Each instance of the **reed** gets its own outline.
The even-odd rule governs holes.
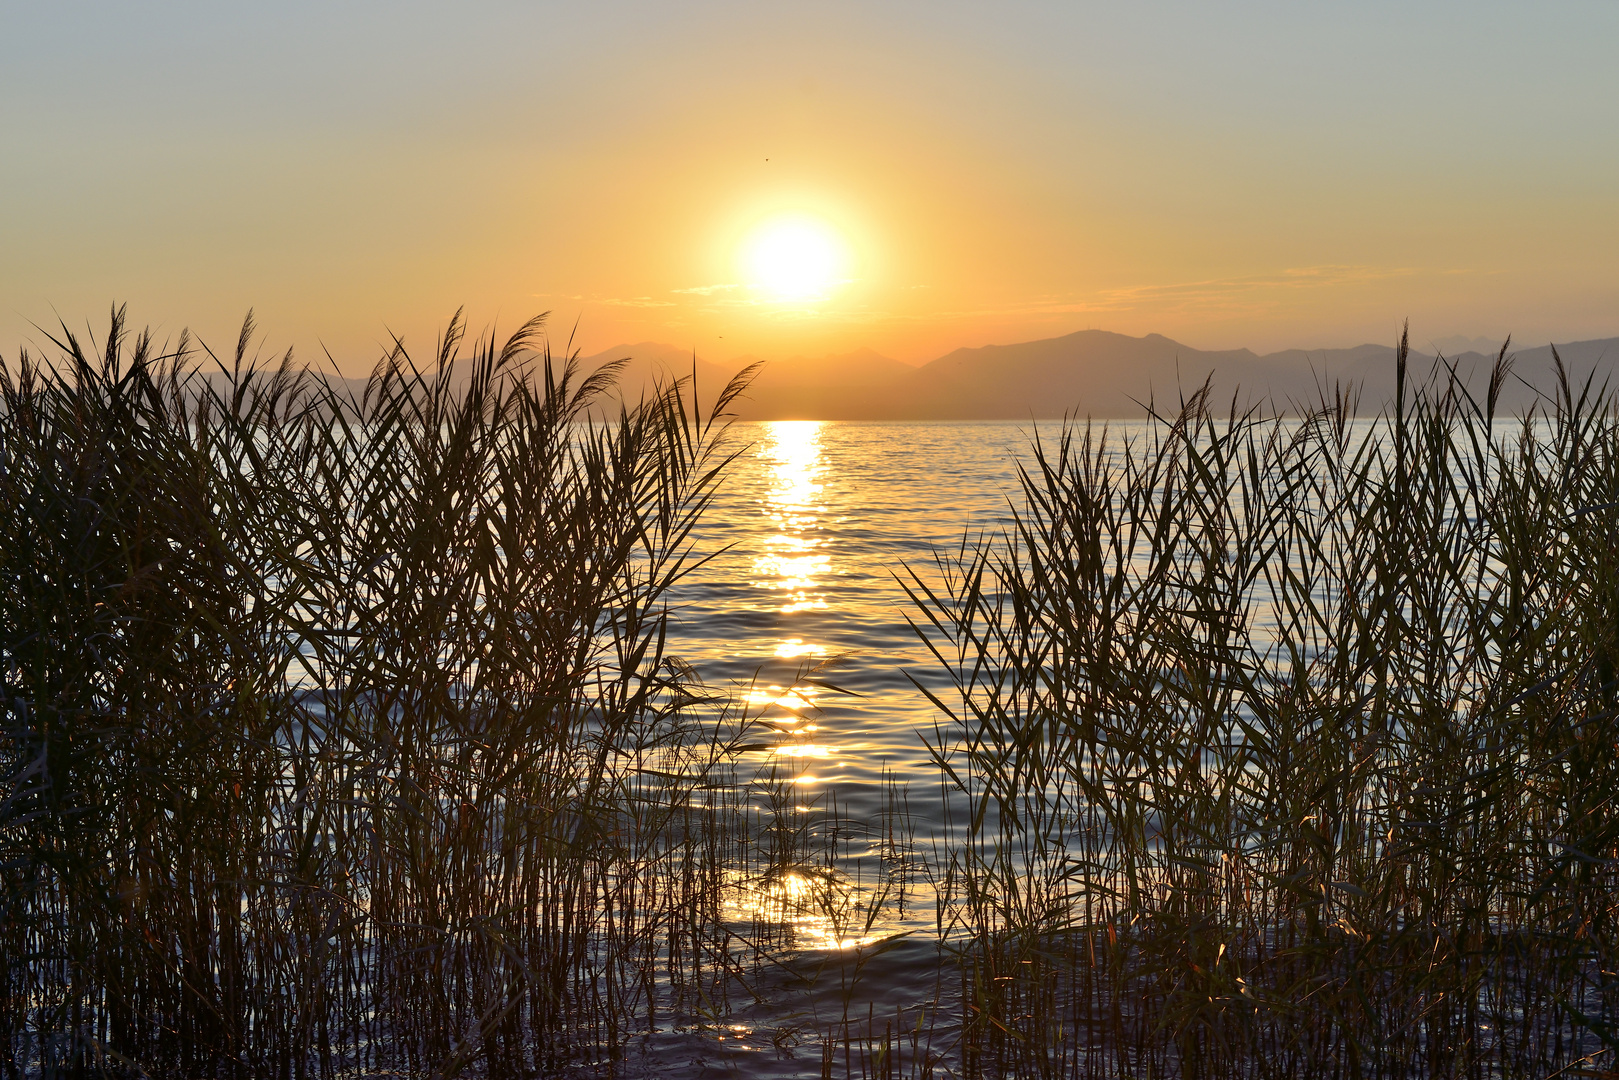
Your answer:
[[[526,1076],[615,1061],[634,1037],[662,1024],[724,1013],[737,963],[718,912],[749,827],[732,770],[747,726],[668,651],[666,595],[692,566],[691,531],[725,463],[721,419],[741,380],[700,411],[687,384],[670,385],[604,422],[589,419],[613,372],[581,379],[570,361],[552,358],[533,321],[504,343],[465,343],[458,318],[424,369],[397,343],[358,394],[310,372],[252,361],[250,318],[231,361],[204,370],[184,339],[172,350],[126,331],[121,310],[100,347],[62,330],[57,358],[0,366],[0,957],[0,1075],[319,1076],[373,1074]]]
[[[745,375],[704,411],[681,382],[602,418],[614,371],[583,378],[528,325],[505,342],[465,342],[458,318],[425,366],[396,344],[359,391],[291,365],[254,362],[250,319],[228,363],[127,333],[120,311],[100,346],[61,330],[57,356],[0,367],[0,1076],[635,1076],[664,1067],[670,1032],[771,1042],[781,1070],[848,1076],[1536,1076],[1612,1070],[1619,1014],[1619,746],[1619,416],[1606,389],[1561,383],[1530,418],[1497,416],[1507,350],[1477,400],[1447,367],[1409,379],[1403,343],[1398,398],[1374,424],[1339,390],[1290,415],[1215,408],[1207,385],[1135,442],[1077,423],[1033,442],[1010,523],[907,573],[914,624],[930,651],[944,831],[919,845],[909,805],[922,796],[892,781],[877,821],[850,820],[831,791],[818,806],[772,764],[744,767],[774,737],[675,656],[666,604],[694,565],[699,519],[731,459],[722,420]],[[938,942],[882,936],[882,926],[917,902],[937,904]]]
[[[1619,421],[1610,393],[1566,378],[1528,419],[1495,415],[1511,363],[1503,347],[1486,392],[1474,397],[1443,361],[1426,380],[1410,377],[1402,341],[1398,398],[1375,424],[1353,420],[1353,398],[1338,390],[1291,417],[1215,407],[1206,386],[1133,443],[1078,423],[1034,441],[1010,526],[906,577],[916,625],[949,689],[930,691],[942,716],[931,749],[963,812],[938,880],[944,938],[961,963],[961,1070],[972,1075],[1272,1077],[1535,1076],[1612,1068],[1619,1014],[1619,766],[1615,729],[1619,619]]]

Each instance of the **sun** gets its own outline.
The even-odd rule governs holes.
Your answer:
[[[751,232],[744,245],[743,260],[751,284],[772,299],[784,302],[799,302],[826,299],[837,285],[842,283],[846,271],[847,253],[840,236],[826,223],[807,216],[773,218]]]

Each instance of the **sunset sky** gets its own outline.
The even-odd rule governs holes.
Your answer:
[[[552,311],[552,337],[591,352],[622,342],[663,341],[715,358],[833,353],[864,346],[917,363],[959,346],[1025,340],[1090,328],[1168,335],[1198,348],[1326,347],[1390,341],[1408,316],[1416,339],[1513,334],[1525,344],[1619,335],[1619,3],[859,3],[160,3],[4,3],[0,17],[0,356],[42,336],[31,324],[100,322],[113,301],[170,335],[186,324],[221,348],[253,306],[270,349],[313,358],[326,346],[347,371],[367,368],[390,330],[423,347],[463,303],[475,328]]]

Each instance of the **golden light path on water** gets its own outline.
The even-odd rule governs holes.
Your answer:
[[[833,571],[831,549],[820,524],[825,511],[821,436],[824,425],[817,421],[777,421],[766,424],[759,457],[768,481],[759,507],[769,528],[752,563],[752,585],[773,597],[782,616],[830,608],[823,582]],[[867,945],[886,936],[886,928],[863,925],[864,905],[847,883],[820,867],[785,866],[762,880],[738,879],[729,916],[791,925],[798,944],[813,949],[845,949]],[[821,728],[814,721],[822,688],[796,681],[752,686],[746,700],[786,737],[771,753],[789,775],[792,785],[809,786],[821,782],[813,768],[836,757],[839,747],[816,740]],[[827,645],[797,636],[778,640],[772,655],[810,670],[829,655]],[[810,813],[813,808],[799,804],[795,812]]]
[[[738,456],[698,538],[712,556],[684,598],[679,646],[711,683],[734,689],[760,724],[763,743],[743,756],[741,777],[772,855],[737,874],[723,912],[745,934],[786,932],[792,949],[841,950],[868,945],[931,921],[933,912],[885,820],[892,793],[910,782],[921,807],[932,807],[938,776],[917,733],[933,724],[933,711],[906,676],[926,663],[907,621],[894,572],[930,560],[935,545],[954,546],[969,525],[996,516],[1016,475],[1007,447],[1020,439],[1017,426],[884,424],[783,421],[733,426]],[[924,837],[933,835],[941,823],[924,808],[913,822]],[[776,848],[784,830],[797,836]]]
[[[830,556],[823,540],[810,535],[822,506],[820,421],[776,421],[768,425],[770,442],[765,449],[771,474],[767,511],[778,532],[766,539],[766,551],[755,561],[756,582],[766,589],[781,591],[785,600],[781,610],[785,613],[828,606],[825,597],[817,591],[818,580],[830,571]],[[815,655],[816,646],[797,641],[792,651],[797,655]]]
[[[808,610],[826,610],[829,605],[820,583],[831,572],[831,556],[825,538],[816,534],[822,505],[821,421],[776,421],[766,425],[768,440],[759,451],[770,477],[762,509],[774,531],[763,540],[763,551],[753,560],[753,585],[780,596],[779,610],[785,615]],[[808,719],[817,706],[818,687],[797,683],[754,686],[747,695],[750,706],[773,707],[781,712],[766,717],[794,735],[812,735],[820,728]],[[826,645],[788,637],[776,644],[775,657],[810,664],[827,656]],[[796,741],[782,744],[775,754],[791,758],[826,758],[834,752],[830,746]],[[813,783],[815,778],[806,772],[794,778],[797,783]]]

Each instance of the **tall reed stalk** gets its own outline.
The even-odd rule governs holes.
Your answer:
[[[724,462],[718,419],[743,383],[729,385],[705,413],[678,383],[602,422],[588,419],[613,372],[580,380],[571,362],[553,361],[533,321],[502,346],[481,340],[464,355],[458,319],[425,370],[396,346],[357,396],[310,372],[250,362],[251,319],[229,366],[205,372],[190,353],[127,334],[121,311],[99,350],[63,330],[58,358],[0,366],[0,1075],[308,1076],[384,1071],[515,1076],[613,1060],[632,1035],[670,1017],[723,1008],[730,961],[716,919],[735,810],[721,776],[735,754],[714,700],[668,650],[665,596],[691,565],[689,538]]]
[[[1615,717],[1619,632],[1619,420],[1609,393],[1562,379],[1536,417],[1495,415],[1510,364],[1504,351],[1478,399],[1444,366],[1425,382],[1409,379],[1401,343],[1399,395],[1377,423],[1353,420],[1353,401],[1339,392],[1293,418],[1216,408],[1206,387],[1136,442],[1076,424],[1034,444],[1011,525],[907,578],[918,630],[948,678],[932,752],[965,809],[941,884],[942,920],[962,964],[962,1068],[973,1075],[1274,1077],[1544,1076],[1562,1068],[1612,1069],[1619,1016],[1619,763]]]

